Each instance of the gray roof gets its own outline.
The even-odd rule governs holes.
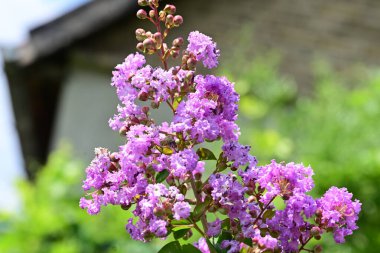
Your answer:
[[[68,46],[75,41],[85,37],[99,29],[106,26],[126,13],[127,10],[135,7],[135,0],[94,0],[50,22],[36,28],[30,31],[30,38],[24,45],[3,53],[7,61],[14,61],[21,65],[25,66],[30,64],[42,57],[50,55],[58,50]]]

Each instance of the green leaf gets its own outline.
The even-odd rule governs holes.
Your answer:
[[[230,218],[227,218],[223,220],[221,226],[222,228],[226,228],[226,230],[229,230],[230,228]]]
[[[220,244],[225,240],[232,240],[232,236],[231,233],[225,230],[224,231],[223,229],[221,234],[218,238],[218,239],[217,243]]]
[[[208,150],[210,149],[203,148],[199,148],[196,153],[197,153],[198,157],[199,155],[200,160],[217,160],[215,156],[212,151]]]
[[[166,155],[170,155],[173,154],[174,150],[169,147],[166,146],[162,148],[162,153]]]
[[[173,232],[174,238],[177,240],[183,237],[190,229],[191,228],[184,228],[186,229],[181,229]]]
[[[275,214],[275,211],[271,209],[269,209],[265,211],[263,215],[263,219],[268,219],[272,218]]]
[[[243,241],[243,243],[251,247],[253,246],[252,239],[250,238],[244,238]]]
[[[182,252],[182,248],[179,242],[178,241],[175,241],[171,242],[162,247],[158,252],[159,253],[177,253]]]
[[[188,220],[173,220],[172,219],[171,224],[175,226],[186,225],[191,225],[192,223]]]
[[[156,179],[156,183],[160,183],[164,181],[169,175],[169,171],[167,170],[163,170],[157,174]]]
[[[182,246],[183,251],[181,252],[186,253],[201,253],[201,251],[197,248],[191,244],[186,244]]]

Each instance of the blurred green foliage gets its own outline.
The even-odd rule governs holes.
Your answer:
[[[134,253],[156,252],[162,244],[158,243],[144,244],[131,240],[123,227],[129,217],[128,212],[123,211],[118,207],[106,207],[98,216],[90,216],[83,210],[79,208],[79,198],[84,194],[81,188],[81,181],[84,177],[84,165],[73,160],[67,147],[57,152],[52,154],[47,164],[39,173],[34,184],[23,180],[19,185],[23,207],[18,214],[8,215],[0,215],[0,252],[9,253],[87,253],[102,252],[109,253],[113,252]]]
[[[243,143],[252,145],[252,153],[256,155],[260,164],[265,164],[274,158],[281,161],[293,161],[311,165],[315,172],[314,180],[316,185],[313,195],[320,197],[330,186],[347,187],[363,204],[359,224],[360,229],[348,238],[348,243],[341,245],[335,245],[329,235],[324,238],[324,246],[328,252],[377,252],[380,247],[380,220],[377,216],[380,208],[380,197],[378,193],[380,178],[380,72],[362,71],[360,75],[356,76],[355,84],[348,78],[334,74],[327,64],[320,61],[315,64],[315,81],[311,95],[307,96],[298,94],[295,83],[290,79],[278,74],[278,66],[280,59],[277,54],[270,54],[263,57],[258,57],[243,70],[232,72],[225,72],[230,79],[236,81],[236,88],[241,95],[240,108],[240,125],[242,132],[241,139]]]

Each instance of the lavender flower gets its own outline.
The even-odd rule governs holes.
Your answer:
[[[205,238],[201,237],[198,242],[197,242],[194,244],[196,248],[197,247],[202,253],[210,253],[210,251]]]
[[[174,217],[176,220],[185,219],[189,217],[190,215],[191,206],[186,202],[176,202],[173,207]]]
[[[323,225],[330,229],[333,229],[334,233],[334,238],[337,243],[342,243],[345,241],[344,237],[352,234],[353,230],[357,229],[356,221],[358,220],[358,215],[361,209],[361,204],[358,200],[352,201],[352,194],[348,192],[346,188],[331,187],[324,195],[324,196],[317,201],[318,207],[322,211],[321,221]]]
[[[267,190],[263,197],[261,201],[266,204],[270,202],[275,196],[280,196],[286,199],[295,194],[300,193],[304,193],[309,191],[313,188],[314,184],[312,178],[313,172],[311,167],[305,167],[301,164],[287,163],[289,164],[279,164],[272,160],[272,163],[268,165],[260,167],[257,171],[257,181],[261,187]]]
[[[196,60],[198,61],[202,61],[204,66],[210,69],[215,68],[218,64],[218,58],[220,54],[219,50],[216,47],[216,43],[212,41],[210,37],[203,34],[197,31],[194,31],[189,34],[188,40],[189,44],[187,48],[187,50],[196,56]]]
[[[178,226],[186,228],[186,233],[174,235],[188,239],[195,228],[202,236],[194,245],[203,253],[214,252],[213,247],[232,253],[245,252],[298,252],[302,250],[311,251],[305,248],[306,243],[314,237],[318,239],[322,233],[332,231],[336,242],[340,243],[357,228],[356,223],[361,207],[359,200],[352,201],[352,195],[344,188],[331,187],[322,198],[316,200],[305,194],[313,188],[312,169],[301,164],[272,162],[267,166],[256,167],[257,161],[250,153],[250,147],[241,145],[238,141],[240,131],[237,123],[239,97],[234,88],[234,84],[224,77],[196,74],[196,63],[201,61],[206,68],[215,68],[218,64],[219,51],[211,38],[197,31],[189,33],[187,50],[181,50],[184,41],[182,37],[175,38],[170,48],[164,40],[170,30],[181,25],[184,19],[176,13],[175,5],[166,5],[162,12],[158,8],[160,0],[138,0],[139,5],[151,8],[150,13],[159,13],[159,17],[148,14],[145,10],[138,10],[138,18],[150,20],[156,25],[164,22],[166,33],[146,31],[140,28],[136,30],[137,49],[144,53],[151,54],[157,53],[162,63],[162,67],[147,66],[145,57],[138,53],[129,55],[122,64],[117,65],[113,73],[111,85],[115,87],[119,102],[116,113],[109,121],[110,127],[122,135],[124,142],[114,154],[103,148],[95,149],[95,157],[86,170],[87,176],[83,183],[83,189],[88,192],[78,205],[92,215],[99,213],[102,206],[119,205],[125,210],[133,210],[125,228],[133,239],[147,242],[155,238],[165,239]],[[151,110],[167,104],[173,114],[172,122],[160,122],[150,117]],[[202,145],[204,153],[198,149],[202,143],[222,141],[222,153],[216,155]],[[167,61],[170,57],[176,58],[182,53],[181,65],[169,68]],[[272,202],[278,196],[282,197],[285,207],[279,211]],[[212,164],[201,160],[216,160],[211,175],[205,169]],[[220,234],[228,236],[229,240],[215,240]],[[218,213],[226,215],[226,219],[220,221]]]

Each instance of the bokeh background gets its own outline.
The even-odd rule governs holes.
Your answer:
[[[313,1],[295,0],[234,0],[172,0],[185,21],[180,31],[174,31],[173,36],[197,30],[213,37],[221,50],[220,67],[213,73],[226,76],[235,83],[236,90],[241,94],[239,121],[242,133],[241,142],[253,146],[252,151],[263,165],[273,160],[302,162],[314,168],[316,187],[312,195],[319,196],[332,185],[348,188],[364,204],[359,223],[360,229],[343,245],[335,245],[329,236],[323,239],[326,252],[377,252],[380,247],[379,191],[380,173],[380,2],[376,0],[317,0]],[[99,216],[91,217],[78,207],[85,167],[91,161],[94,147],[101,146],[117,149],[123,140],[108,127],[107,120],[115,113],[117,98],[109,84],[113,67],[135,50],[134,30],[147,25],[135,18],[136,4],[134,0],[0,0],[0,40],[2,61],[0,79],[0,252],[132,252],[154,252],[163,244],[159,240],[147,245],[132,241],[123,229],[129,214],[117,207],[106,208]],[[161,120],[170,120],[169,115],[162,111]]]

